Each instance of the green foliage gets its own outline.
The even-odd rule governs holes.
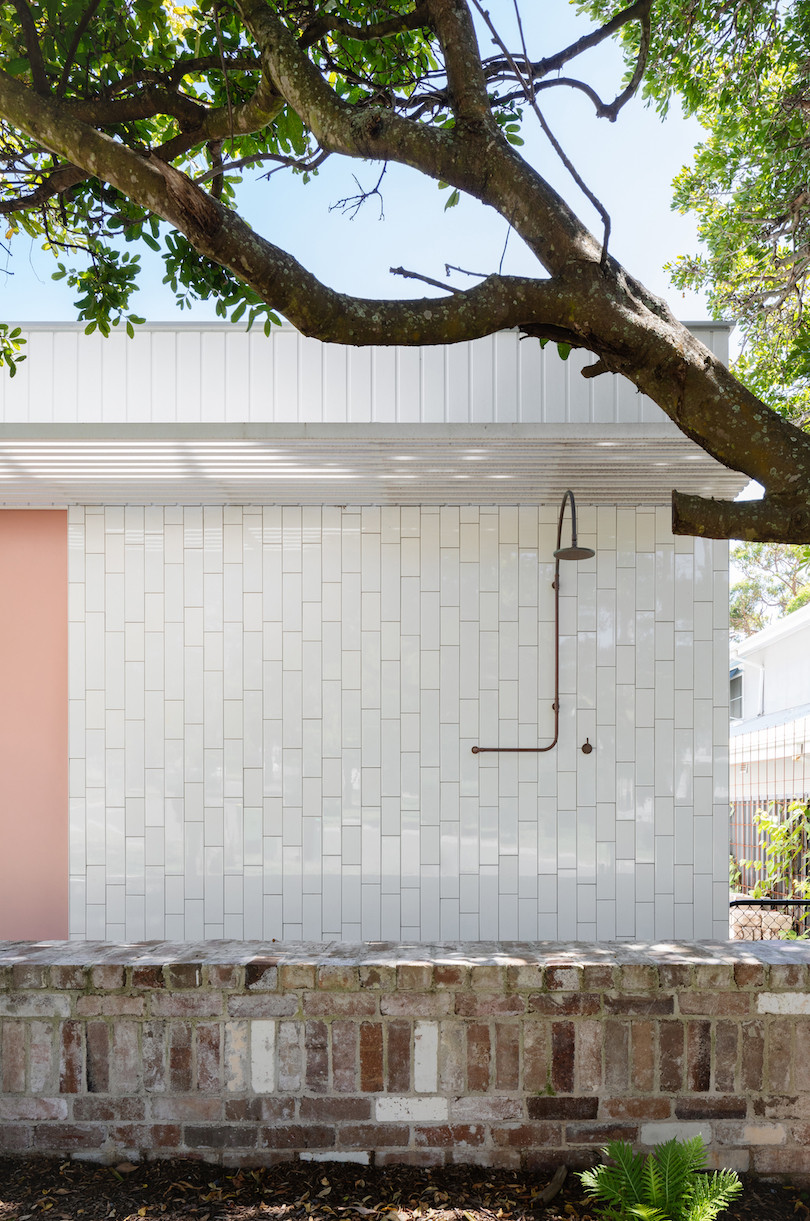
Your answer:
[[[25,355],[20,352],[21,347],[27,342],[21,335],[20,327],[10,329],[8,324],[0,323],[0,366],[7,365],[9,372],[9,376],[14,378],[20,363],[26,359]]]
[[[599,1203],[601,1217],[608,1221],[710,1221],[736,1197],[743,1188],[735,1171],[725,1170],[709,1174],[701,1173],[705,1164],[705,1150],[701,1136],[686,1141],[670,1140],[648,1155],[634,1154],[630,1145],[625,1142],[613,1141],[602,1151],[614,1164],[603,1164],[579,1175],[589,1198]]]
[[[753,898],[780,898],[803,899],[810,895],[810,878],[808,874],[810,831],[810,806],[800,802],[792,802],[783,811],[776,802],[767,810],[758,810],[754,818],[759,834],[759,844],[765,860],[742,860],[739,866],[763,873],[750,893]]]
[[[810,597],[807,587],[810,576],[810,546],[754,543],[741,543],[732,547],[730,555],[732,570],[741,573],[730,590],[730,624],[732,639],[741,640],[765,627],[771,618],[779,618],[804,604]]]

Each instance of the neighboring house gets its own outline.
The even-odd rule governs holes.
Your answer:
[[[134,339],[87,337],[75,326],[30,326],[27,363],[0,387],[0,653],[0,936],[146,939],[269,938],[321,940],[654,939],[728,935],[728,565],[726,543],[671,535],[671,488],[732,499],[746,480],[715,463],[621,378],[580,378],[587,353],[569,357],[509,333],[444,349],[351,349],[322,345],[283,327],[267,339],[228,326],[144,326]],[[552,585],[560,505],[566,488],[575,493],[580,542],[596,556],[561,565],[559,615],[559,742],[551,750],[555,720],[555,603]],[[705,326],[700,336],[725,357],[727,329]],[[491,746],[524,748],[525,753],[473,753]]]
[[[730,792],[732,800],[766,803],[773,800],[799,798],[810,793],[810,636],[810,605],[780,619],[738,644],[732,644],[730,663]]]

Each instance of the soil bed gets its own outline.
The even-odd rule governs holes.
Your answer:
[[[459,1221],[596,1221],[597,1214],[584,1199],[577,1175],[570,1172],[563,1187],[548,1205],[538,1200],[551,1175],[497,1171],[463,1166],[428,1170],[398,1167],[380,1169],[337,1163],[285,1163],[269,1169],[235,1170],[193,1161],[171,1161],[101,1167],[73,1161],[0,1159],[0,1221],[107,1221],[291,1221]],[[745,1190],[733,1208],[720,1215],[724,1221],[810,1221],[810,1191],[744,1178]]]

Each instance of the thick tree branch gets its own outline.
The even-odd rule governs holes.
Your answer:
[[[719,501],[676,492],[672,495],[672,511],[673,533],[723,539],[728,538],[761,542],[806,543],[810,540],[810,496],[805,488],[805,494],[794,499],[781,497],[776,494],[752,501]]]
[[[475,31],[469,10],[463,0],[427,0],[433,25],[442,47],[452,107],[458,121],[492,124],[490,103]]]

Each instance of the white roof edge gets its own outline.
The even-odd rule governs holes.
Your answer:
[[[735,647],[732,657],[738,657],[745,659],[749,654],[753,653],[795,633],[810,625],[810,604],[795,611],[751,636],[745,641]]]
[[[201,330],[224,331],[238,331],[246,334],[247,329],[240,324],[214,320],[208,321],[181,320],[183,321],[148,321],[135,327],[136,334],[140,331],[197,331]],[[7,324],[13,327],[19,327],[26,331],[71,331],[84,332],[87,324],[80,321],[14,321]],[[691,331],[700,330],[732,330],[737,323],[727,320],[683,320],[681,324]],[[273,332],[280,330],[301,333],[291,324],[284,322],[279,326],[274,326]],[[125,328],[112,328],[110,335],[126,335]],[[258,323],[252,329],[255,334],[262,334],[262,324]],[[512,333],[520,328],[506,328],[505,331],[492,333]],[[453,346],[449,344],[439,344],[438,346]]]

